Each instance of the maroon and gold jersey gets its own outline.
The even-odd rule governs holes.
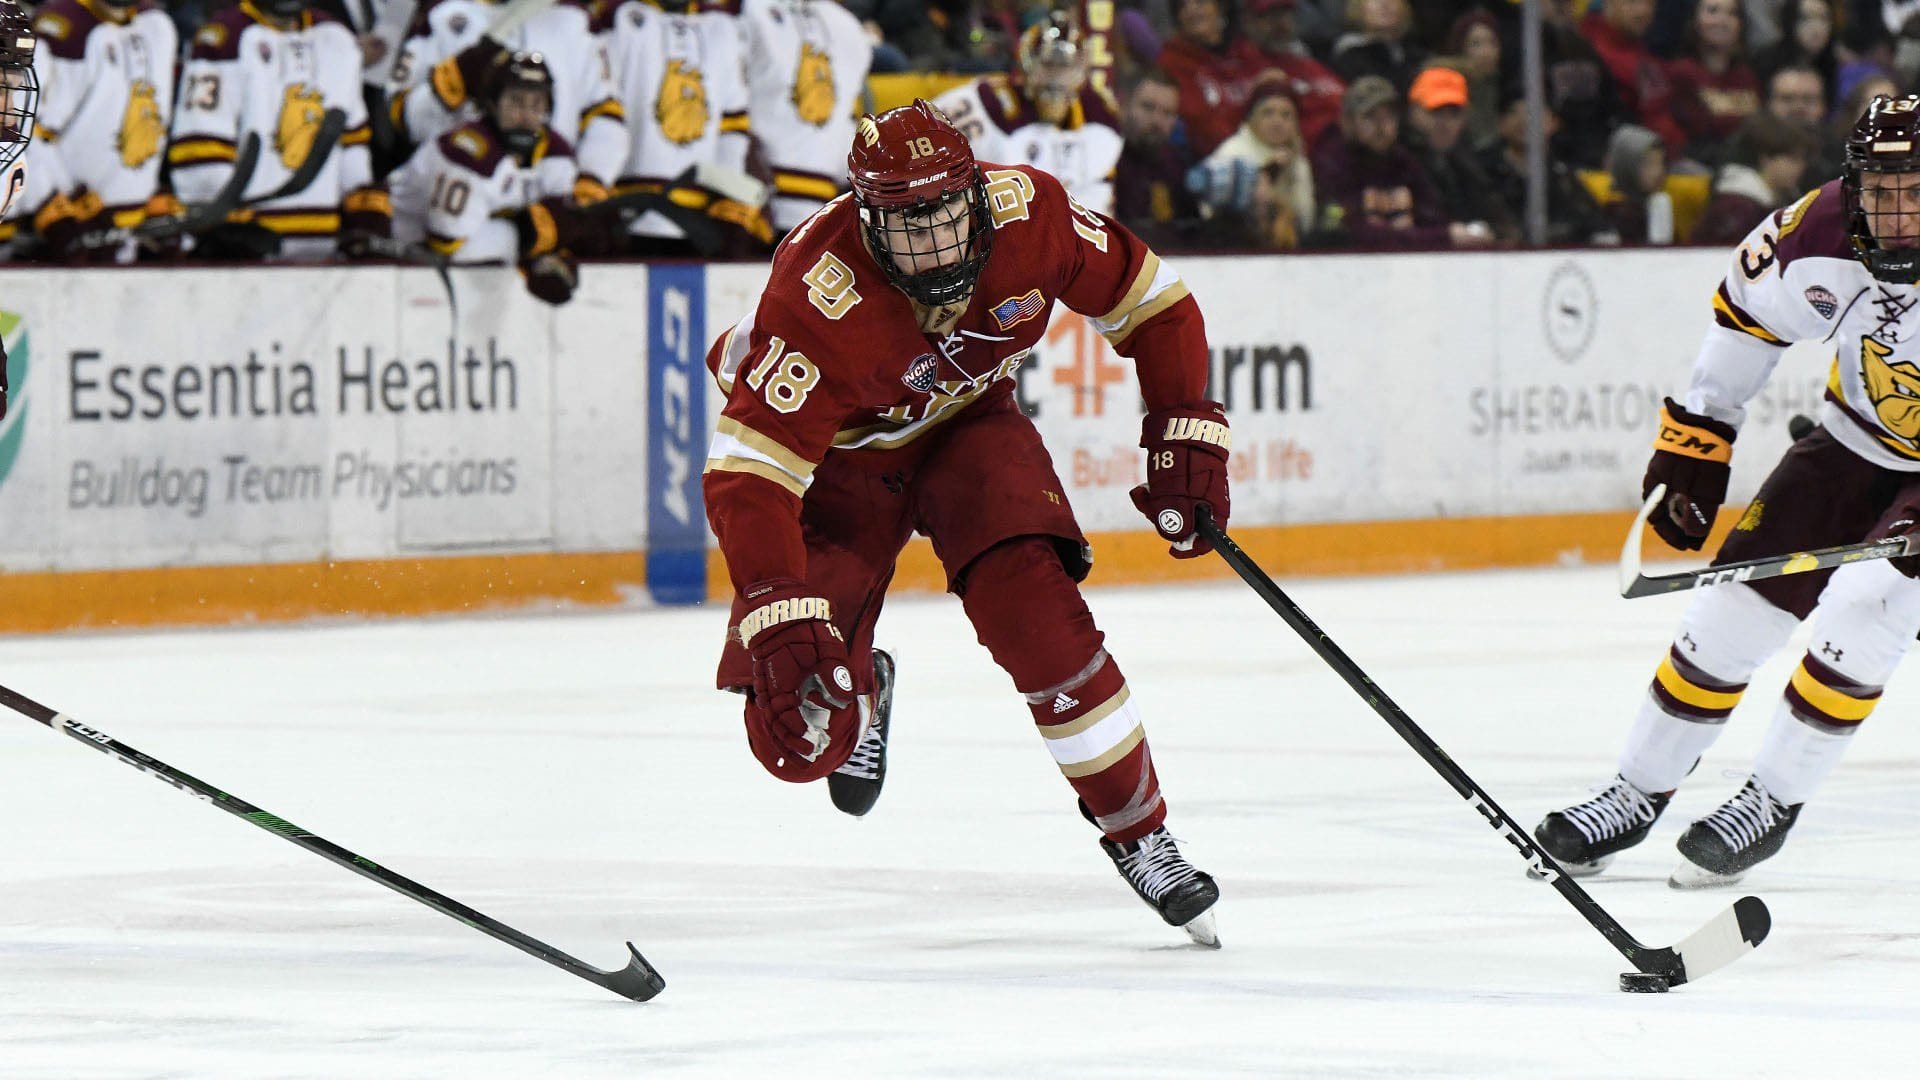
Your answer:
[[[1012,394],[1014,374],[1042,337],[1055,300],[1089,317],[1120,354],[1134,358],[1145,400],[1155,408],[1202,399],[1208,372],[1201,314],[1178,275],[1122,225],[1071,200],[1056,179],[1039,169],[981,163],[994,236],[991,251],[965,310],[942,334],[922,332],[922,312],[888,281],[865,245],[854,199],[840,196],[793,231],[776,252],[769,284],[755,311],[716,340],[707,362],[726,397],[708,453],[704,481],[707,511],[737,589],[765,579],[806,579],[798,510],[816,467],[831,451],[883,451],[911,444],[982,399]]]

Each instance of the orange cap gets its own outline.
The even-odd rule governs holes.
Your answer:
[[[1434,67],[1421,72],[1413,82],[1409,91],[1409,100],[1415,105],[1428,110],[1450,106],[1465,107],[1469,101],[1468,82],[1463,74],[1450,68]]]

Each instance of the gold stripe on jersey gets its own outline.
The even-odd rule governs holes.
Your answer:
[[[1805,214],[1821,193],[1821,189],[1815,188],[1781,213],[1779,220],[1779,228],[1776,240],[1783,240],[1797,228],[1803,219]]]
[[[822,201],[830,200],[839,194],[839,187],[832,181],[812,175],[789,172],[775,169],[773,175],[775,191],[780,194],[818,199]]]
[[[583,133],[589,122],[598,117],[604,117],[624,124],[626,115],[622,104],[617,99],[609,97],[586,108],[580,115],[580,128]]]
[[[322,236],[336,234],[339,228],[339,213],[330,211],[289,211],[255,210],[250,217],[253,222],[278,234],[300,236]]]
[[[425,243],[433,251],[445,257],[450,257],[462,247],[465,242],[464,238],[442,236],[430,233],[426,238]]]
[[[1860,721],[1865,719],[1879,702],[1880,693],[1864,698],[1853,696],[1823,684],[1808,670],[1804,663],[1797,667],[1789,683],[1806,702],[1832,718],[1844,721]]]
[[[1146,294],[1158,272],[1160,261],[1156,254],[1148,250],[1143,260],[1142,266],[1120,302],[1110,311],[1096,320],[1102,323],[1117,323],[1139,306],[1142,297]]]
[[[803,482],[811,477],[815,467],[799,455],[772,438],[750,428],[729,417],[721,416],[716,425],[716,434],[725,435],[737,441],[748,448],[770,459],[789,474],[790,478]]]
[[[236,146],[232,141],[208,136],[193,136],[177,140],[168,148],[168,162],[175,166],[186,166],[218,162],[233,162],[237,156]]]
[[[1110,343],[1117,347],[1128,337],[1159,314],[1190,295],[1190,291],[1184,281],[1177,281],[1161,293],[1134,310],[1127,325],[1104,335]]]
[[[753,475],[774,483],[798,498],[804,498],[806,488],[785,472],[763,462],[747,458],[726,457],[715,459],[708,459],[703,472],[727,472]]]
[[[392,217],[391,195],[385,190],[378,187],[367,187],[348,192],[342,202],[342,209],[349,213],[373,213]]]
[[[1722,286],[1714,295],[1712,302],[1718,325],[1742,332],[1771,345],[1784,346],[1786,342],[1734,307],[1728,299]]]
[[[1679,673],[1670,656],[1662,661],[1655,674],[1655,680],[1673,697],[1684,704],[1703,710],[1730,710],[1736,706],[1741,698],[1743,690],[1730,692],[1711,689],[1689,681]]]
[[[348,146],[369,144],[371,135],[370,126],[364,124],[346,131],[340,136],[339,145]]]
[[[751,130],[749,113],[743,110],[723,114],[718,129],[720,133],[745,133]]]
[[[1095,775],[1107,769],[1128,755],[1144,738],[1144,727],[1137,724],[1115,746],[1096,757],[1086,761],[1068,765],[1064,764],[1059,766],[1063,775],[1071,779]]]
[[[1069,722],[1055,725],[1038,725],[1038,730],[1043,737],[1050,740],[1061,740],[1077,736],[1090,729],[1126,703],[1130,696],[1130,689],[1123,683],[1119,691],[1108,700]]]
[[[434,65],[430,72],[429,80],[433,93],[443,106],[450,111],[458,109],[466,100],[468,91],[454,58],[448,58]],[[397,106],[405,98],[402,94],[394,100]]]

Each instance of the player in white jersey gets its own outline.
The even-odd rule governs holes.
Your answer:
[[[23,159],[31,143],[39,90],[35,62],[35,39],[26,15],[7,0],[0,0],[0,214],[6,213],[18,197],[26,182]],[[5,419],[8,397],[8,361],[4,341],[0,341],[0,420]]]
[[[333,253],[343,214],[384,214],[386,195],[372,186],[368,120],[361,90],[361,54],[353,34],[341,23],[298,0],[247,0],[217,13],[195,33],[184,71],[168,154],[175,194],[188,203],[206,200],[219,190],[230,174],[238,143],[248,132],[258,135],[262,150],[244,196],[260,197],[280,187],[307,158],[326,110],[338,107],[346,116],[347,128],[311,185],[248,210],[230,235],[261,237],[277,241],[279,252],[291,258],[319,258]]]
[[[1713,299],[1714,321],[1698,354],[1684,402],[1667,401],[1643,494],[1663,484],[1668,492],[1648,523],[1675,548],[1700,549],[1726,492],[1735,433],[1786,346],[1795,341],[1832,341],[1835,357],[1819,429],[1792,445],[1714,558],[1716,565],[1920,532],[1920,249],[1920,97],[1876,98],[1847,139],[1845,175],[1767,217],[1748,235]],[[1544,848],[1576,874],[1596,872],[1646,835],[1677,787],[1722,730],[1755,671],[1810,617],[1811,643],[1780,698],[1749,777],[1738,794],[1687,829],[1678,842],[1684,860],[1669,882],[1681,888],[1730,883],[1780,849],[1803,807],[1841,757],[1920,630],[1920,558],[1910,556],[1697,591],[1642,703],[1614,779],[1593,798],[1547,815],[1534,832]]]
[[[1075,200],[1100,213],[1112,214],[1114,207],[1114,177],[1124,143],[1120,133],[1116,106],[1106,91],[1088,84],[1087,59],[1071,16],[1056,11],[1021,35],[1012,74],[990,76],[950,91],[934,102],[970,140],[977,156],[999,162],[1034,165],[1058,177]]]
[[[855,112],[871,65],[872,45],[858,19],[836,0],[744,0],[739,17],[744,36],[752,131],[772,174],[773,192],[769,214],[775,234],[784,234],[846,189],[845,153],[853,135]]]
[[[745,171],[751,142],[749,113],[739,29],[733,16],[718,12],[694,12],[690,0],[627,0],[615,7],[600,33],[633,139],[614,190],[620,194],[662,191],[688,167],[709,162],[728,170]],[[762,210],[699,187],[675,189],[673,197],[691,209],[701,209],[763,246],[771,241],[771,231]],[[689,254],[681,228],[656,211],[641,216],[632,227],[635,254],[656,255]]]
[[[582,223],[570,200],[578,173],[571,146],[550,127],[554,79],[539,54],[512,53],[495,63],[474,95],[482,117],[450,130],[422,147],[392,176],[395,239],[422,244],[454,263],[503,262],[521,267],[531,292],[550,303],[565,303],[578,280],[573,256]]]
[[[390,94],[392,119],[404,142],[423,144],[478,115],[469,94],[491,65],[508,52],[539,53],[554,77],[552,128],[574,147],[582,178],[577,196],[583,203],[603,198],[628,155],[628,134],[606,61],[591,29],[588,13],[578,4],[564,0],[535,14],[504,34],[502,45],[484,35],[507,5],[477,0],[423,0],[394,69]]]
[[[177,212],[177,203],[160,192],[159,178],[174,95],[174,70],[178,41],[172,21],[153,0],[53,0],[39,8],[32,22],[40,44],[34,61],[42,94],[37,121],[41,135],[27,155],[27,174],[32,180],[14,214],[31,218],[51,258],[132,257],[132,248],[90,253],[75,248],[75,240],[91,230],[135,225],[148,216]]]

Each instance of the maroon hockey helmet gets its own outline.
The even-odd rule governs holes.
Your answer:
[[[25,183],[23,156],[33,135],[39,88],[33,61],[37,42],[27,15],[10,0],[0,0],[0,211],[4,211],[19,194]]]
[[[1893,284],[1920,283],[1920,94],[1896,98],[1880,95],[1872,101],[1852,129],[1846,141],[1843,192],[1854,254],[1878,280]],[[1865,181],[1869,173],[1880,177],[1870,186]]]
[[[516,158],[525,159],[534,149],[546,124],[550,123],[554,99],[554,77],[542,53],[535,51],[502,52],[487,68],[477,98],[479,106],[503,143]],[[509,128],[502,120],[499,103],[502,96],[514,88],[532,90],[544,95],[546,100],[546,115],[533,127],[516,126]]]
[[[992,231],[981,173],[967,139],[932,104],[917,98],[912,104],[860,119],[848,161],[850,183],[866,238],[888,280],[914,300],[931,308],[955,303],[969,296],[991,249]]]

